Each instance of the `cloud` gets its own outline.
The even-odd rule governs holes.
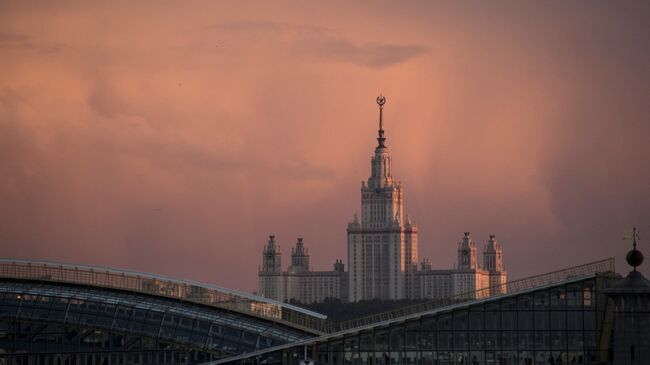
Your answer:
[[[292,55],[309,57],[318,61],[338,62],[352,64],[357,66],[378,69],[382,69],[402,63],[419,56],[428,51],[427,47],[415,44],[398,44],[379,42],[360,43],[342,35],[335,29],[311,25],[295,24],[257,20],[250,20],[217,24],[210,28],[224,33],[223,37],[229,34],[244,34],[250,37],[267,40],[271,38],[281,39],[289,37],[289,39],[277,44]]]
[[[16,50],[19,49],[36,51],[42,53],[54,53],[59,51],[64,47],[59,43],[52,43],[40,41],[28,34],[4,32],[0,32],[0,49],[12,49]]]
[[[316,58],[316,59],[348,63],[363,67],[375,68],[380,69],[396,65],[407,61],[421,55],[427,51],[426,47],[415,45],[403,45],[378,43],[362,44],[357,44],[349,40],[341,38],[322,37],[317,39],[313,38],[301,40],[297,42],[293,45],[293,51],[298,54],[302,54]]]

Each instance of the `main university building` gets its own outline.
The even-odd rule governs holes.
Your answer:
[[[635,228],[632,235],[633,247],[625,257],[632,270],[624,276],[615,272],[614,260],[610,258],[506,282],[498,247],[492,236],[485,250],[483,268],[478,268],[476,247],[467,233],[459,243],[459,261],[456,270],[433,271],[425,265],[417,268],[417,228],[402,213],[402,187],[392,179],[391,165],[381,127],[370,179],[362,187],[362,215],[348,226],[350,268],[347,279],[340,260],[330,272],[311,271],[308,253],[300,239],[293,250],[289,269],[282,273],[279,249],[272,237],[266,247],[262,269],[273,282],[260,285],[275,289],[276,300],[217,286],[153,274],[103,267],[29,260],[0,259],[0,365],[124,365],[128,364],[337,365],[551,365],[579,364],[650,365],[650,283],[637,269],[645,260],[637,245],[638,236]],[[418,295],[433,299],[411,306],[341,322],[283,301],[287,298],[301,298],[305,301],[317,301],[327,297],[345,297],[345,293],[354,301],[370,298],[395,299]]]
[[[506,273],[502,259],[502,251],[493,234],[483,248],[483,263],[479,265],[477,247],[469,232],[465,232],[458,246],[458,260],[455,269],[435,270],[428,261],[418,262],[418,227],[404,211],[404,192],[402,184],[393,177],[392,162],[383,129],[383,109],[386,99],[382,96],[376,99],[379,106],[379,118],[378,143],[371,161],[371,174],[367,181],[363,181],[361,187],[361,220],[356,214],[347,227],[349,271],[345,273],[342,261],[337,260],[332,271],[312,271],[309,265],[309,256],[301,237],[292,250],[291,263],[286,271],[282,269],[280,248],[272,235],[264,248],[259,275],[259,292],[261,296],[281,301],[296,301],[307,304],[322,301],[329,297],[353,302],[372,299],[390,300],[409,299],[436,299],[464,293],[478,292],[486,296],[498,294],[494,291],[480,291],[485,288],[500,288],[506,281]]]

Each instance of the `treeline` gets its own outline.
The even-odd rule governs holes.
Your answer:
[[[327,298],[321,303],[304,304],[294,300],[290,300],[290,304],[296,305],[313,311],[327,315],[329,320],[338,321],[344,321],[379,313],[386,312],[392,310],[424,302],[427,300],[415,299],[391,300],[390,301],[377,299],[371,300],[366,300],[352,303],[344,302],[336,298]]]

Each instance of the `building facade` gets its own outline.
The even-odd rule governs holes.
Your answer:
[[[458,260],[456,268],[447,270],[434,270],[428,261],[423,261],[420,268],[416,273],[416,282],[419,296],[415,298],[428,299],[439,299],[448,297],[465,295],[472,296],[480,295],[486,297],[503,293],[506,281],[506,272],[502,262],[502,253],[494,235],[491,235],[483,250],[483,265],[479,267],[478,260],[477,247],[473,241],[470,232],[465,232],[464,236],[458,244]],[[481,298],[471,297],[475,299]]]
[[[292,250],[291,263],[286,271],[282,270],[280,247],[276,245],[274,236],[270,236],[262,255],[262,265],[259,271],[259,285],[258,294],[264,297],[285,302],[292,301],[308,304],[323,301],[328,298],[345,299],[346,276],[342,260],[336,260],[332,271],[312,271],[309,262],[309,254],[302,238],[298,238],[295,246]]]
[[[500,247],[492,234],[483,249],[483,261],[479,262],[477,248],[468,231],[458,245],[458,260],[455,269],[435,270],[424,260],[419,267],[418,227],[404,211],[404,189],[402,183],[394,177],[392,162],[383,127],[383,108],[387,99],[381,96],[376,99],[379,107],[379,126],[376,146],[370,164],[370,177],[361,183],[361,215],[356,214],[347,227],[348,273],[344,272],[342,262],[337,261],[333,271],[312,271],[309,267],[309,256],[300,238],[293,251],[291,264],[286,272],[281,269],[281,255],[272,235],[263,252],[263,261],[259,273],[259,294],[265,297],[285,301],[296,300],[303,303],[318,302],[330,297],[356,302],[366,300],[435,299],[479,291],[485,295],[500,294],[500,288],[493,292],[480,290],[489,287],[499,288],[507,279]]]
[[[483,266],[479,265],[476,245],[467,231],[458,246],[458,263],[456,269],[442,270],[433,270],[428,262],[424,260],[418,269],[418,227],[404,211],[404,190],[402,184],[394,178],[392,162],[386,142],[385,133],[383,129],[383,109],[386,99],[381,95],[377,100],[379,107],[379,117],[378,144],[371,159],[371,174],[367,181],[362,181],[361,192],[361,219],[356,215],[348,227],[349,301],[356,301],[374,299],[390,300],[405,299],[432,299],[467,293],[505,283],[507,278],[502,259],[502,252],[493,234],[484,248],[483,257]],[[495,295],[501,289],[495,289]]]
[[[361,221],[357,215],[347,228],[349,277],[349,301],[357,301],[371,299],[394,300],[414,297],[414,282],[418,259],[418,228],[403,211],[403,185],[392,176],[392,160],[385,142],[383,126],[383,109],[386,99],[381,95],[377,100],[380,109],[378,139],[378,143],[371,161],[371,174],[367,181],[362,182],[361,191]]]

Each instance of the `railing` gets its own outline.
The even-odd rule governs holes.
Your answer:
[[[104,268],[75,265],[40,262],[0,259],[0,277],[88,285],[124,290],[178,299],[243,313],[283,323],[316,334],[331,333],[364,326],[441,308],[450,305],[481,299],[500,294],[512,293],[565,281],[573,277],[585,276],[600,272],[614,272],[614,258],[608,259],[508,282],[504,284],[401,308],[348,321],[336,322],[326,321],[326,316],[299,307],[249,294],[209,285],[148,274]]]
[[[602,272],[614,272],[614,258],[609,258],[603,260],[539,275],[512,281],[499,285],[431,301],[397,309],[348,321],[338,322],[323,322],[324,327],[319,330],[323,332],[332,333],[373,324],[437,309],[447,306],[486,298],[496,295],[509,294],[562,282],[574,277],[584,276]]]
[[[5,259],[0,259],[0,277],[6,278],[85,285],[122,290],[171,298],[215,307],[238,312],[278,322],[282,322],[290,326],[299,328],[315,334],[321,334],[317,329],[322,328],[326,316],[299,307],[253,295],[215,286],[150,274],[105,268],[47,262],[41,262]]]

